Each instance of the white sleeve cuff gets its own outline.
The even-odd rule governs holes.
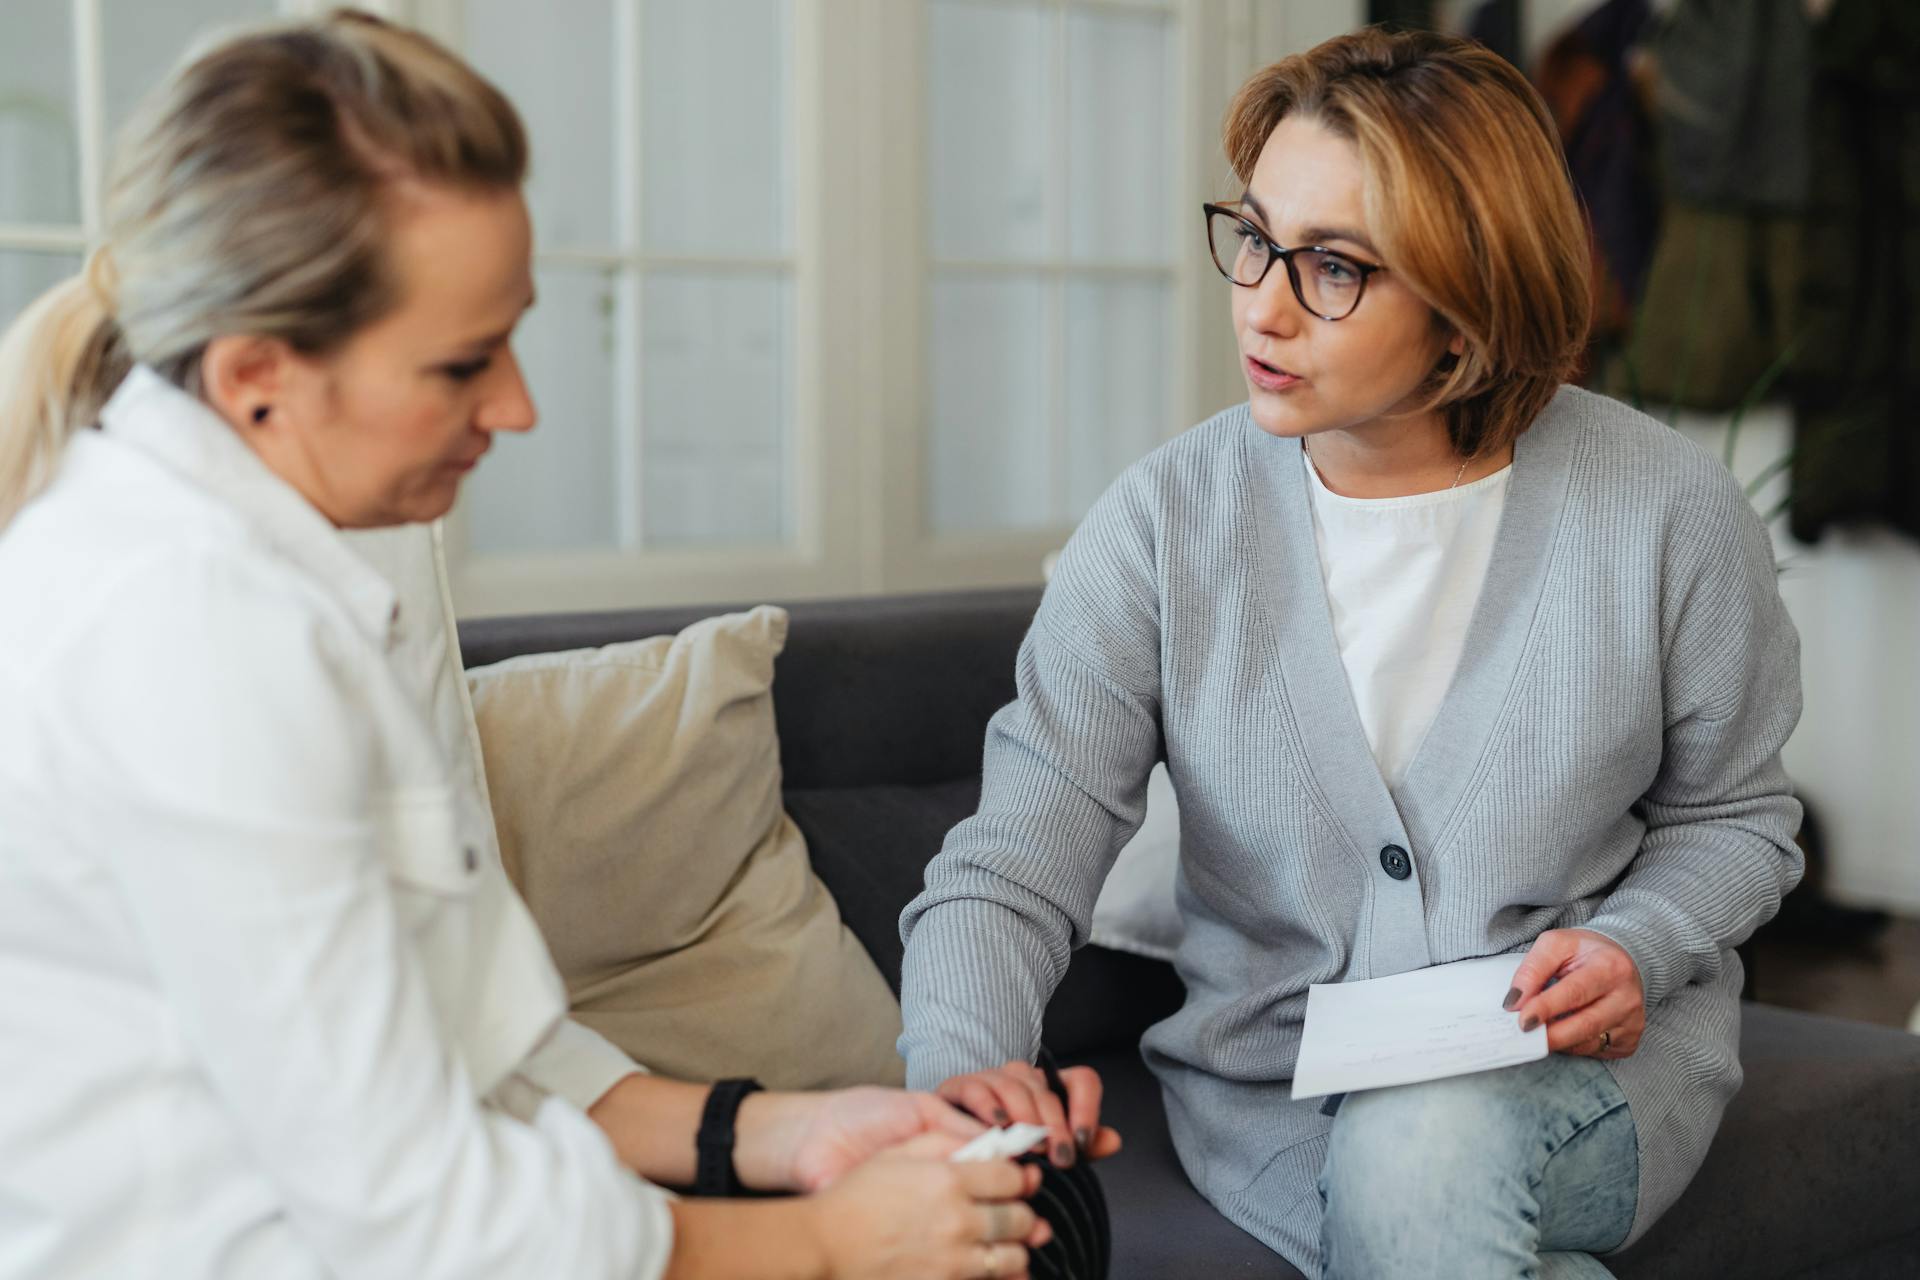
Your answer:
[[[596,1032],[570,1018],[562,1019],[521,1065],[518,1074],[540,1090],[568,1101],[584,1112],[625,1076],[646,1071],[618,1048]]]

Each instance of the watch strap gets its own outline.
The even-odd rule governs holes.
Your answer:
[[[695,1194],[701,1196],[737,1197],[746,1192],[734,1164],[737,1113],[745,1098],[764,1089],[760,1082],[745,1078],[733,1078],[714,1082],[705,1104],[696,1137],[696,1169]]]

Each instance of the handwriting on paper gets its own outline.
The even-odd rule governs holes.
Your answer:
[[[1455,962],[1380,979],[1311,986],[1292,1096],[1300,1099],[1442,1078],[1539,1060],[1548,1054],[1545,1026],[1522,1033],[1516,1016],[1500,1007],[1523,956],[1506,955]]]

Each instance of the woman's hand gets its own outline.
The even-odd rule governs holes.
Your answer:
[[[742,1174],[750,1162],[770,1167],[768,1187],[809,1192],[824,1189],[878,1153],[926,1133],[943,1133],[963,1142],[982,1131],[984,1127],[931,1094],[876,1087],[862,1087],[822,1093],[753,1095],[742,1105],[740,1138]],[[765,1108],[764,1116],[755,1114],[756,1104]]]
[[[876,1087],[824,1092],[755,1092],[743,1099],[735,1122],[734,1168],[744,1185],[752,1190],[809,1192],[822,1189],[874,1154],[927,1132],[942,1132],[963,1143],[983,1127],[930,1094]],[[607,1134],[622,1162],[648,1180],[677,1186],[691,1185],[696,1178],[695,1137],[711,1087],[638,1073],[622,1078],[588,1109],[588,1116]]]
[[[1549,930],[1539,936],[1516,972],[1504,1007],[1518,1013],[1524,1031],[1545,1023],[1550,1051],[1609,1059],[1626,1058],[1636,1050],[1646,1024],[1642,982],[1635,962],[1618,944],[1600,934],[1584,929]]]
[[[1031,1123],[1045,1126],[1049,1131],[1049,1155],[1055,1165],[1062,1168],[1072,1165],[1079,1154],[1098,1160],[1114,1154],[1122,1147],[1119,1133],[1098,1123],[1103,1089],[1097,1073],[1088,1067],[1067,1067],[1058,1072],[1069,1101],[1063,1108],[1039,1067],[1016,1060],[994,1069],[949,1078],[936,1089],[938,1096],[992,1124]]]
[[[898,1276],[936,1277],[940,1280],[1023,1280],[1028,1274],[1028,1249],[1040,1247],[1052,1238],[1051,1229],[1024,1201],[1039,1188],[1040,1169],[1004,1161],[953,1164],[947,1158],[963,1144],[957,1136],[931,1132],[868,1160],[809,1202],[814,1233],[828,1274],[839,1280],[890,1280]]]

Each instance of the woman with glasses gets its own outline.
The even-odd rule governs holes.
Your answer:
[[[979,813],[954,829],[905,915],[904,1037],[910,1079],[972,1109],[1050,1121],[1063,1145],[1097,1132],[1100,1082],[1078,1071],[1066,1110],[1047,1110],[1030,1066],[1046,1001],[1087,933],[1102,878],[1141,819],[1149,770],[1164,759],[1180,796],[1183,1007],[1144,1039],[1185,1169],[1219,1210],[1311,1276],[1604,1276],[1595,1257],[1637,1240],[1688,1185],[1738,1084],[1738,943],[1772,914],[1801,873],[1795,804],[1778,755],[1799,714],[1797,640],[1776,591],[1769,539],[1731,475],[1678,434],[1621,404],[1566,385],[1588,325],[1588,238],[1545,107],[1516,70],[1479,46],[1436,35],[1365,31],[1333,40],[1253,76],[1229,111],[1224,140],[1244,194],[1205,209],[1205,230],[1229,294],[1249,398],[1134,464],[1097,503],[1064,552],[1018,659],[1018,696],[990,724]],[[1321,1101],[1290,1098],[1309,984],[1362,980],[1498,954],[1515,967],[1504,1007],[1525,1030],[1545,1025],[1548,1056],[1526,1065]]]

